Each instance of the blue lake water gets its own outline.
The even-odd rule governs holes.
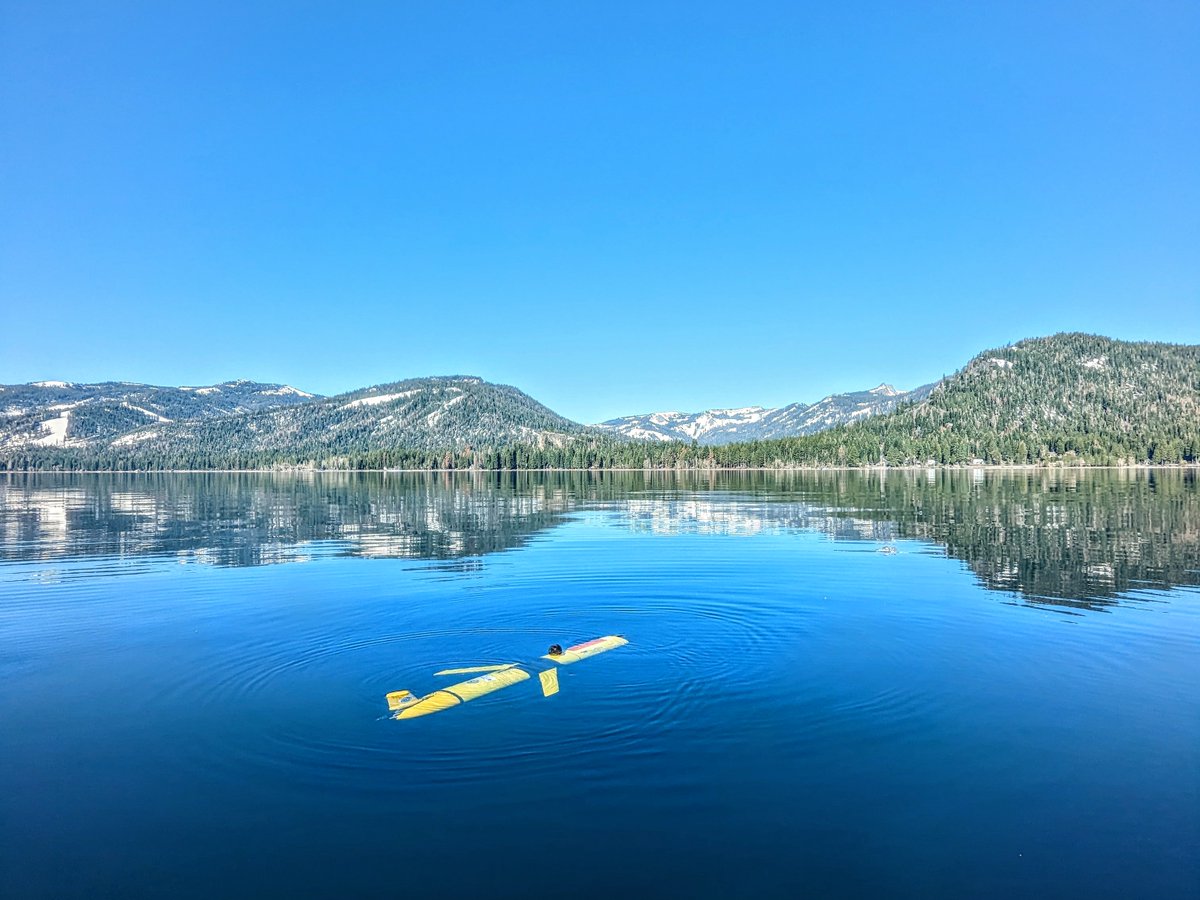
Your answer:
[[[886,474],[209,475],[15,476],[0,479],[0,896],[15,897],[403,896],[444,897],[614,896],[1196,897],[1200,891],[1200,495],[1194,473],[896,473]],[[402,688],[422,695],[454,680],[432,674],[443,667],[524,662],[535,673],[548,646],[616,633],[630,645],[559,670],[561,693],[544,699],[534,679],[434,716],[391,721],[384,694]]]

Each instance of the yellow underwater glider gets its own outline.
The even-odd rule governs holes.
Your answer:
[[[419,697],[406,690],[397,691],[387,694],[386,698],[394,719],[410,719],[439,712],[529,679],[531,675],[514,663],[498,665],[476,666],[446,669],[436,672],[435,676],[481,673],[472,678]],[[564,649],[555,643],[542,658],[561,665],[570,664],[627,644],[627,640],[622,636],[611,635],[598,638]],[[538,673],[543,695],[547,697],[559,692],[557,668],[553,666]]]

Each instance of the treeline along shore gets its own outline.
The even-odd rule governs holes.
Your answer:
[[[82,386],[57,381],[3,387],[7,428],[0,436],[0,471],[266,470],[292,467],[349,470],[671,470],[982,466],[1178,466],[1200,462],[1200,346],[1129,342],[1083,334],[1061,334],[985,351],[952,375],[885,412],[861,415],[816,432],[725,443],[647,439],[571,422],[511,386],[492,384],[474,376],[441,376],[380,385],[334,397],[317,397],[286,386],[236,382],[200,389],[125,388],[116,383]],[[223,407],[195,398],[203,390],[203,397],[232,397]]]
[[[840,442],[832,446],[813,437],[707,447],[672,443],[636,444],[603,441],[575,442],[557,447],[517,446],[499,449],[434,451],[397,449],[303,459],[285,453],[231,454],[202,453],[164,456],[148,453],[111,454],[64,451],[11,456],[0,460],[0,472],[40,471],[103,472],[132,471],[269,471],[292,470],[369,471],[526,471],[667,470],[671,471],[999,467],[1172,467],[1200,465],[1200,440],[1195,435],[1154,437],[1138,448],[1096,440],[1050,439],[1031,448],[1027,441],[1004,442],[991,437],[978,442],[954,440],[935,443],[930,453],[905,452],[895,444],[867,445]]]

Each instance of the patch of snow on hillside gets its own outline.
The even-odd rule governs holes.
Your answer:
[[[637,440],[655,440],[663,442],[669,442],[673,439],[670,436],[657,431],[646,429],[639,427],[633,427],[624,429],[620,433]]]
[[[720,409],[708,410],[705,414],[720,418],[736,418],[740,420],[751,421],[757,421],[769,410],[756,406],[742,408]]]
[[[54,419],[48,420],[41,423],[41,427],[45,433],[42,437],[35,439],[32,443],[39,446],[60,446],[66,444],[66,435],[69,423],[69,413],[65,413]]]
[[[869,394],[892,397],[897,395],[901,392],[898,391],[890,384],[883,383],[868,391]]]
[[[662,412],[653,414],[649,417],[648,421],[653,424],[658,425],[667,425],[673,421],[685,417],[683,413],[671,411],[673,412]]]
[[[185,386],[180,388],[182,390],[196,393],[202,395],[207,395],[221,392],[220,388],[214,386],[210,387],[189,387]]]
[[[344,404],[342,408],[352,408],[377,405],[389,402],[411,396],[421,392],[418,390],[410,390],[398,393],[370,396],[357,399]]]
[[[132,444],[151,439],[157,436],[158,431],[140,431],[125,435],[113,441],[111,446],[123,446]]]
[[[311,398],[315,395],[303,391],[289,385],[285,385],[280,388],[260,391],[258,393],[265,396],[297,396],[307,398]]]
[[[32,386],[46,388],[65,388],[73,386],[73,383],[63,381],[49,380],[49,381],[32,382]]]
[[[123,407],[143,414],[160,422],[164,423],[168,423],[172,421],[171,419],[163,416],[152,411],[126,402],[121,402]]]
[[[425,421],[426,425],[431,427],[436,425],[450,408],[460,402],[466,399],[467,394],[460,394],[447,401],[438,409],[427,415]]]
[[[1083,362],[1083,367],[1090,369],[1097,370],[1106,368],[1107,362],[1106,357],[1094,357]]]
[[[1008,369],[1013,367],[1013,363],[1009,360],[995,357],[992,357],[987,360],[1002,369]]]
[[[680,430],[691,438],[696,439],[703,435],[718,429],[757,423],[763,418],[767,411],[760,407],[746,407],[748,408],[710,410],[698,415],[693,422],[681,426]]]

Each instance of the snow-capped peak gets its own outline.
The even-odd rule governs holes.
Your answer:
[[[720,444],[735,441],[777,438],[811,433],[890,410],[907,398],[919,399],[927,395],[931,385],[908,392],[897,391],[892,385],[884,383],[868,391],[827,396],[815,404],[794,403],[780,408],[749,407],[710,409],[700,413],[660,412],[609,420],[597,426],[619,432],[633,439],[695,441],[702,444]]]

